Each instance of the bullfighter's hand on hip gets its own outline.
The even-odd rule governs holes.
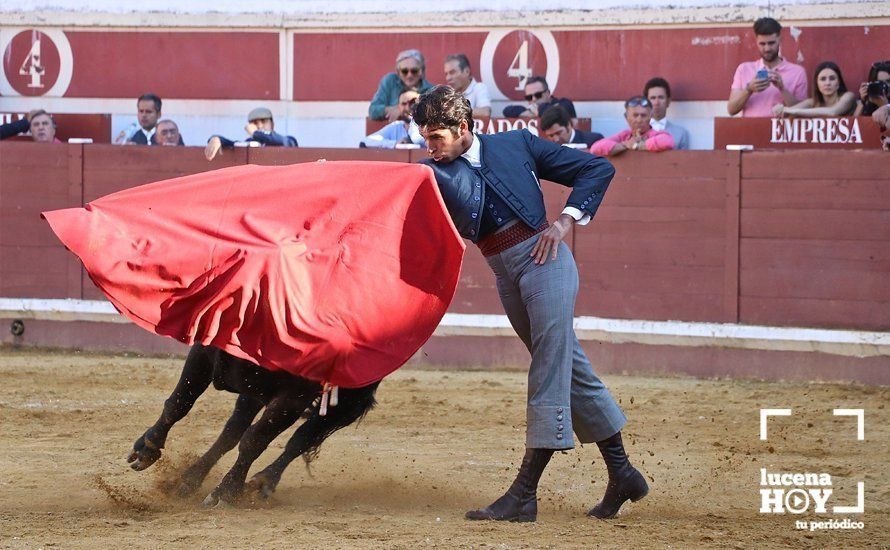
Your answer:
[[[537,242],[530,255],[535,258],[535,263],[540,265],[546,263],[548,256],[553,260],[557,259],[558,246],[569,232],[575,222],[574,218],[567,214],[562,214],[559,219],[543,232],[541,234]]]

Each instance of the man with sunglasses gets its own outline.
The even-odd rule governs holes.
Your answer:
[[[652,106],[648,99],[641,96],[633,96],[625,102],[625,117],[629,128],[611,137],[602,139],[593,144],[590,150],[591,153],[602,156],[614,156],[629,151],[658,152],[674,149],[674,140],[670,133],[652,129],[650,121],[652,116]]]
[[[362,147],[394,149],[397,144],[406,144],[415,143],[421,146],[425,145],[412,120],[412,110],[419,96],[417,92],[412,89],[403,93],[399,99],[400,116],[398,120],[390,123],[381,129],[367,136],[358,146]]]
[[[529,522],[537,520],[537,485],[554,452],[574,448],[574,433],[582,443],[597,442],[609,472],[604,498],[587,513],[601,519],[614,518],[625,501],[642,499],[650,490],[642,474],[630,464],[620,436],[627,418],[593,369],[574,332],[573,321],[579,282],[576,263],[564,239],[576,225],[585,225],[593,218],[616,171],[607,160],[544,140],[525,130],[488,135],[474,135],[472,110],[469,101],[450,86],[437,86],[420,98],[413,114],[432,157],[421,161],[432,169],[447,208],[461,236],[476,243],[494,273],[500,300],[514,329],[531,354],[527,395],[525,451],[518,475],[506,493],[487,507],[467,512],[466,519]],[[549,225],[541,188],[542,178],[571,188],[564,209],[553,223]]]
[[[508,118],[531,117],[540,117],[551,105],[561,105],[569,114],[575,124],[577,123],[577,115],[572,101],[565,98],[557,98],[552,95],[545,78],[541,76],[533,76],[526,80],[524,89],[526,105],[511,105],[504,108],[503,115]]]
[[[399,97],[406,91],[413,90],[421,94],[429,90],[433,85],[425,79],[425,61],[421,51],[414,49],[410,49],[400,52],[396,57],[396,71],[386,74],[381,81],[369,107],[369,118],[376,120],[388,120],[392,122],[397,121],[400,117]]]

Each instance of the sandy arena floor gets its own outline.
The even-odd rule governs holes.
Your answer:
[[[143,473],[131,472],[124,459],[134,439],[153,423],[180,373],[181,360],[7,350],[0,350],[0,548],[186,547],[191,548],[405,548],[428,547],[492,548],[653,547],[890,547],[890,479],[887,471],[890,439],[890,389],[826,384],[786,384],[609,376],[605,378],[631,419],[624,436],[632,460],[650,478],[652,491],[644,501],[627,506],[618,520],[605,522],[586,518],[584,512],[599,499],[605,487],[605,471],[595,445],[556,455],[542,480],[537,524],[476,523],[463,520],[464,510],[483,505],[500,495],[514,477],[523,446],[525,382],[523,372],[464,372],[405,369],[384,381],[378,394],[379,406],[358,426],[338,432],[324,446],[309,475],[302,461],[294,462],[269,504],[237,509],[202,509],[200,502],[235,458],[232,452],[210,475],[199,495],[187,501],[166,496],[160,489],[190,458],[207,450],[228,416],[235,396],[209,390],[186,420],[173,429],[163,460]],[[759,515],[760,467],[773,472],[829,472],[833,477],[837,505],[855,505],[857,481],[865,481],[865,515]],[[795,520],[844,518],[865,522],[864,531],[796,531]],[[796,415],[771,421],[769,442],[758,440],[760,407],[792,407]],[[831,409],[844,407],[866,410],[866,441],[855,440],[855,418],[832,416]],[[264,467],[280,450],[288,431],[257,463]]]

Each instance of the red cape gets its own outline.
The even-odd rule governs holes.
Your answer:
[[[430,168],[416,164],[373,162],[323,162],[279,167],[241,166],[149,184],[109,195],[85,206],[43,213],[62,242],[81,259],[91,278],[120,312],[147,330],[185,342],[209,344],[268,368],[346,387],[359,387],[379,380],[404,364],[432,334],[453,298],[465,245],[450,220]]]

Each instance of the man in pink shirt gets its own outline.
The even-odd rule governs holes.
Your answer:
[[[793,105],[807,97],[807,79],[804,67],[786,61],[780,56],[781,26],[775,19],[765,17],[757,20],[753,27],[760,56],[759,60],[740,64],[735,72],[728,104],[728,111],[731,116],[741,112],[743,117],[772,117],[772,107],[778,104]]]
[[[640,151],[657,152],[674,149],[674,139],[668,132],[653,130],[650,123],[652,112],[652,106],[648,99],[641,96],[634,96],[625,102],[625,115],[629,128],[613,136],[596,141],[591,147],[590,152],[600,156],[613,156],[629,151]]]

